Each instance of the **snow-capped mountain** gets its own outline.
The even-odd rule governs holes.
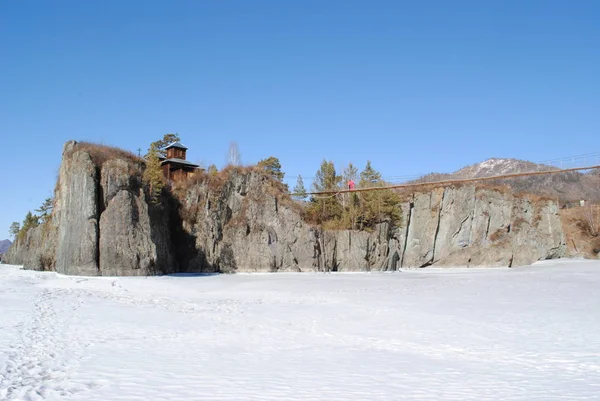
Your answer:
[[[556,168],[554,167],[516,159],[506,158],[491,158],[487,160],[461,169],[452,174],[457,175],[462,175],[466,178],[475,178],[491,176],[511,174],[515,173],[540,171],[555,170]]]
[[[482,182],[487,184],[507,186],[516,192],[525,192],[559,199],[562,203],[582,199],[596,201],[600,201],[600,175],[598,171],[593,171],[586,173],[572,171],[546,175],[528,176]],[[432,173],[422,178],[428,181],[441,181],[445,180],[490,177],[518,173],[554,170],[560,170],[555,167],[522,160],[507,158],[492,158],[482,162],[467,166],[452,173]]]

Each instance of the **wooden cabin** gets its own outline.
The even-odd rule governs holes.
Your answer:
[[[194,164],[186,160],[186,152],[188,148],[178,142],[174,142],[166,147],[166,159],[162,160],[161,164],[165,178],[170,181],[175,181],[185,179],[193,175],[196,170],[198,169],[199,165]]]

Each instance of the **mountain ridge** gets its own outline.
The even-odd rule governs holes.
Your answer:
[[[528,193],[557,199],[563,204],[583,199],[590,201],[600,201],[600,171],[594,170],[585,173],[574,171],[570,171],[544,175],[518,177],[488,181],[490,185],[506,186],[518,193]],[[512,158],[490,158],[480,162],[464,167],[451,173],[431,173],[413,182],[450,180],[457,179],[468,179],[498,176],[517,173],[547,171],[561,169],[550,165]]]

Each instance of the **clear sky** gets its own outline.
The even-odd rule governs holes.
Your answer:
[[[224,165],[230,141],[237,141],[245,165],[271,155],[278,156],[293,187],[297,174],[312,178],[324,157],[334,161],[339,168],[351,161],[362,168],[368,158],[387,177],[436,171],[447,172],[492,157],[511,157],[535,161],[599,151],[600,101],[600,1],[414,1],[338,0],[296,1],[217,1],[15,0],[0,2],[0,128],[3,172],[0,176],[0,239],[7,238],[10,222],[22,220],[26,212],[39,206],[54,188],[63,143],[70,139],[93,141],[137,151],[168,132],[179,132],[191,161]]]

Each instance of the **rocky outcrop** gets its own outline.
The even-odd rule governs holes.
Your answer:
[[[380,271],[431,266],[513,266],[529,264],[538,260],[564,256],[566,247],[556,202],[533,197],[519,196],[497,190],[469,186],[440,188],[412,195],[402,204],[403,218],[398,227],[393,227],[388,223],[381,223],[374,232],[356,231],[328,231],[307,225],[301,218],[296,205],[271,188],[273,183],[261,174],[233,171],[227,182],[213,190],[208,180],[189,188],[184,200],[184,208],[192,213],[185,228],[195,240],[195,247],[199,253],[189,266],[194,271],[365,271],[376,270]]]
[[[162,206],[156,206],[148,202],[141,178],[144,164],[134,158],[111,158],[111,148],[83,145],[70,141],[65,144],[59,176],[55,191],[55,201],[52,215],[49,221],[38,227],[31,229],[11,247],[5,259],[6,263],[19,264],[38,270],[51,270],[70,275],[148,275],[174,272],[178,265],[171,252],[170,215]],[[164,204],[169,205],[169,199],[165,199]],[[115,152],[118,156],[124,152]]]
[[[22,264],[31,268],[76,275],[147,275],[180,272],[375,271],[385,271],[432,266],[515,266],[529,264],[538,260],[564,256],[566,247],[556,202],[535,197],[471,186],[452,186],[414,193],[403,200],[401,222],[395,226],[385,221],[372,231],[328,230],[308,224],[303,220],[301,206],[290,199],[279,183],[260,172],[250,169],[234,169],[216,176],[199,174],[193,184],[177,185],[157,202],[150,201],[142,180],[143,163],[133,157],[123,157],[123,153],[86,146],[72,141],[65,144],[52,216],[44,225],[30,230],[13,245],[4,258],[7,263]]]
[[[148,202],[141,179],[142,171],[141,165],[118,159],[105,162],[101,170],[101,184],[102,196],[100,202],[103,210],[100,218],[99,241],[99,255],[98,259],[100,275],[149,275],[161,273],[169,273],[173,271],[175,263],[170,251],[170,238],[168,232],[168,216],[157,216],[157,213],[152,213],[152,203]]]
[[[63,157],[59,175],[59,187],[56,194],[56,204],[53,216],[58,228],[55,268],[57,272],[70,275],[96,275],[98,270],[98,222],[99,218],[98,201],[98,175],[97,168],[88,152],[75,150],[75,141],[67,143],[64,148]]]
[[[56,235],[51,222],[39,226],[31,229],[23,235],[18,237],[3,257],[3,262],[16,265],[22,265],[32,270],[47,271],[54,270],[55,262]]]
[[[414,194],[409,203],[411,214],[406,222],[408,234],[402,267],[444,266],[513,266],[530,264],[538,260],[564,256],[566,247],[557,205],[554,201],[502,192],[492,189],[465,186],[461,187],[449,187],[432,192],[429,199],[423,194]],[[421,246],[425,237],[426,247]],[[415,224],[415,216],[419,219]]]

